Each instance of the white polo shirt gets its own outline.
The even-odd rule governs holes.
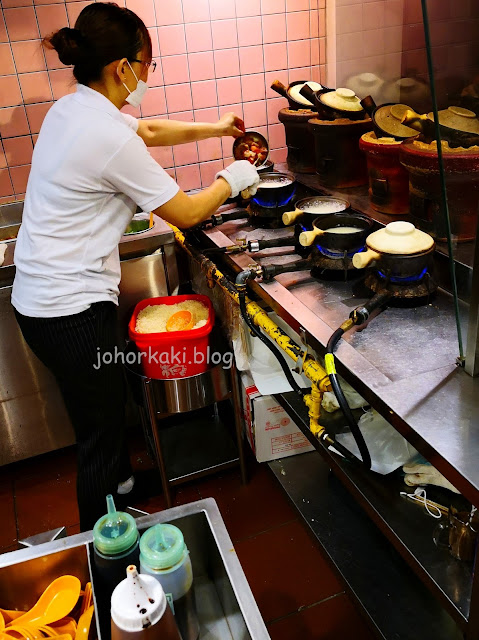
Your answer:
[[[123,114],[103,95],[83,85],[78,85],[77,91],[58,100],[45,117],[34,151],[23,211],[23,218],[15,249],[16,274],[12,294],[12,304],[23,315],[34,317],[51,317],[72,315],[84,311],[94,302],[110,300],[118,304],[120,269],[118,244],[138,205],[146,212],[153,210],[169,201],[180,189],[175,182],[150,155],[142,139],[137,135],[138,121],[131,116]]]

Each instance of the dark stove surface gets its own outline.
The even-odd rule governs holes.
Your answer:
[[[392,297],[389,304],[395,306],[407,306],[409,307],[427,304],[432,300],[437,290],[437,286],[431,274],[428,272],[423,273],[417,280],[400,283],[396,282],[390,282],[386,277],[375,270],[370,270],[366,275],[364,279],[364,285],[367,290],[374,294],[385,289],[392,293]]]

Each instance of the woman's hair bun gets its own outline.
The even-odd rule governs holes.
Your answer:
[[[81,33],[78,29],[64,27],[46,39],[48,45],[57,51],[60,61],[66,65],[76,65],[82,61],[85,57],[86,53],[85,41]]]

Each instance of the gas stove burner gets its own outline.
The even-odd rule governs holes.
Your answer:
[[[365,246],[355,249],[349,252],[339,251],[325,248],[317,243],[315,246],[320,254],[324,255],[327,258],[335,260],[343,260],[346,258],[351,259],[355,253],[359,253],[365,250]]]
[[[284,225],[282,221],[282,214],[291,209],[291,204],[289,203],[285,205],[276,207],[264,207],[252,201],[248,206],[247,209],[250,219],[251,225],[260,228],[284,228]]]
[[[437,286],[430,272],[425,268],[419,275],[402,278],[388,278],[387,274],[377,271],[372,271],[368,273],[362,282],[369,293],[375,294],[386,289],[393,295],[388,303],[391,306],[401,306],[405,307],[420,306],[429,303],[436,293]]]
[[[377,275],[384,280],[392,284],[407,285],[415,283],[419,283],[429,272],[426,266],[421,273],[415,275],[409,276],[388,276],[388,274],[381,271],[382,270],[377,270]]]
[[[251,199],[256,205],[262,208],[269,209],[277,209],[281,207],[286,207],[290,204],[295,194],[294,192],[277,201],[274,199],[269,198],[266,196],[255,196]]]
[[[332,250],[315,243],[312,248],[309,258],[312,264],[311,275],[317,279],[335,279],[335,277],[326,272],[336,272],[341,275],[341,279],[346,280],[361,274],[353,267],[352,257],[355,253],[363,251],[364,247],[355,250],[351,252]]]

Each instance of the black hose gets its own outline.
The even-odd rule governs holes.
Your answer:
[[[246,290],[243,288],[238,290],[239,296],[239,301],[240,311],[242,316],[249,328],[255,336],[259,338],[264,345],[271,351],[278,361],[290,385],[295,392],[302,397],[306,394],[306,390],[304,390],[297,384],[287,363],[282,356],[273,345],[262,333],[256,326],[247,313],[246,306]]]
[[[367,445],[341,388],[338,377],[335,371],[332,372],[328,371],[329,378],[335,395],[342,411],[347,421],[358,448],[361,455],[363,464],[369,469],[371,468],[371,457]],[[335,348],[345,331],[339,327],[331,336],[327,345],[327,354],[333,355]]]
[[[337,441],[336,439],[326,433],[324,436],[320,436],[319,440],[323,440],[326,444],[326,446],[333,446],[337,451],[343,455],[343,457],[350,461],[357,460],[356,456],[348,449]]]

